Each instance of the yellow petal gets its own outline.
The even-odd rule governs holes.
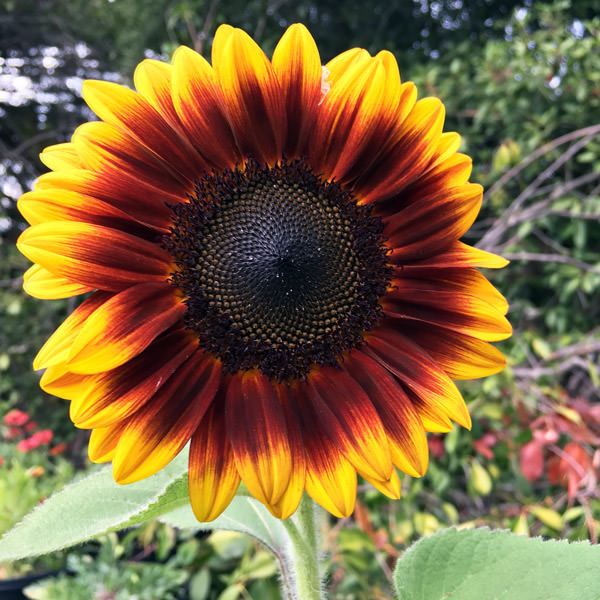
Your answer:
[[[189,477],[188,482],[191,504],[194,514],[200,522],[211,521],[218,517],[231,501],[239,486],[240,478],[237,470],[231,445],[227,437],[224,419],[224,415],[212,408],[205,415],[192,439],[189,458]]]
[[[39,265],[34,265],[25,272],[23,287],[26,293],[34,297],[41,299],[61,299],[89,292],[92,288],[70,281],[65,278],[57,276]]]
[[[361,476],[378,490],[391,499],[400,499],[401,495],[401,482],[395,469],[388,480],[383,481],[369,477],[361,473]]]
[[[35,358],[33,364],[34,369],[46,368],[55,365],[66,362],[70,348],[87,318],[100,306],[110,298],[111,294],[104,292],[96,292],[82,303],[78,308],[73,311],[52,335],[42,347]]]
[[[53,171],[59,171],[77,169],[83,169],[83,164],[72,143],[62,143],[46,147],[40,155],[41,162]]]
[[[89,377],[69,372],[65,364],[63,363],[47,368],[40,380],[40,387],[48,393],[68,400],[72,400],[76,398],[85,391],[89,384]]]

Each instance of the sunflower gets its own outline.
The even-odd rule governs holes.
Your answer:
[[[418,100],[414,83],[402,83],[394,56],[385,50],[373,57],[358,47],[340,54],[323,67],[314,41],[305,27],[297,24],[286,30],[270,60],[244,31],[222,25],[215,34],[211,64],[189,48],[179,47],[170,64],[145,59],[134,72],[135,91],[110,82],[85,81],[82,97],[101,120],[80,125],[69,142],[48,147],[40,157],[50,169],[18,203],[29,224],[17,246],[34,264],[25,275],[24,289],[36,298],[53,299],[85,294],[85,299],[46,342],[33,365],[44,370],[41,388],[70,401],[70,416],[76,426],[92,430],[88,452],[92,462],[112,461],[115,481],[126,484],[152,475],[172,460],[189,442],[189,495],[198,520],[213,520],[226,508],[241,483],[277,517],[286,518],[296,510],[304,490],[334,516],[347,516],[354,508],[357,474],[390,497],[400,497],[398,469],[414,477],[424,474],[428,460],[426,433],[449,431],[453,421],[470,428],[469,412],[453,380],[480,377],[501,371],[505,363],[501,353],[487,342],[508,338],[507,302],[475,267],[502,267],[507,261],[458,241],[477,217],[482,198],[482,186],[468,182],[472,160],[458,152],[459,134],[443,133],[444,107],[436,97]]]

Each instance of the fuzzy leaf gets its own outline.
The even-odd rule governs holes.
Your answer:
[[[261,503],[250,497],[237,494],[225,511],[213,521],[201,523],[197,521],[189,505],[181,507],[161,516],[160,520],[172,526],[185,529],[222,530],[238,531],[252,536],[260,541],[280,558],[283,550],[290,545],[289,536],[281,521],[273,517]]]
[[[122,486],[114,482],[110,466],[65,487],[38,506],[0,539],[0,561],[13,560],[48,553],[68,547],[105,533],[146,521],[188,502],[187,477],[187,450],[178,455],[170,464],[154,475],[142,481]]]
[[[491,600],[598,600],[600,592],[600,548],[586,542],[572,543],[565,541],[545,541],[518,536],[505,531],[491,531],[483,528],[474,530],[447,529],[416,542],[398,561],[394,575],[394,582],[399,600],[479,600],[483,598]]]

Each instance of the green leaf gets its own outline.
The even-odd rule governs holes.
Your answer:
[[[237,600],[242,593],[244,589],[242,585],[238,583],[234,583],[234,584],[228,587],[219,595],[218,600]]]
[[[532,514],[544,524],[558,531],[562,529],[564,525],[562,516],[556,511],[546,507],[533,505],[528,508]]]
[[[473,496],[483,495],[484,496],[490,494],[493,484],[491,477],[487,470],[475,459],[472,462],[469,477],[467,483],[470,491],[472,491]]]
[[[114,482],[110,466],[105,468],[74,483],[70,484],[37,507],[17,525],[0,539],[0,561],[8,561],[48,553],[68,547],[102,534],[149,520],[188,502],[187,479],[187,450],[179,454],[171,463],[153,476],[139,482],[122,486]]]
[[[505,531],[492,531],[483,528],[474,530],[447,529],[417,541],[398,561],[394,575],[394,583],[399,600],[442,600],[448,598],[455,600],[594,600],[599,599],[600,548],[586,542],[572,543],[565,541],[545,541],[518,536]]]
[[[274,552],[278,557],[282,556],[283,549],[288,547],[290,543],[289,536],[281,521],[273,517],[261,503],[250,497],[238,495],[234,497],[231,503],[225,511],[213,521],[201,523],[197,521],[189,505],[182,506],[166,514],[161,515],[160,520],[174,527],[185,529],[224,530],[241,532],[252,536],[260,541],[268,548]]]
[[[191,578],[189,586],[189,592],[190,600],[207,600],[210,591],[211,577],[210,570],[204,567]]]

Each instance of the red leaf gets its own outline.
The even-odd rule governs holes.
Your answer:
[[[534,482],[543,474],[544,464],[543,447],[538,440],[534,439],[520,448],[520,467],[523,474],[530,482]]]
[[[438,459],[443,457],[445,454],[445,448],[442,436],[429,435],[427,439],[430,453],[434,455]]]
[[[489,444],[489,440],[484,436],[481,438],[473,441],[473,446],[475,450],[489,460],[493,460],[494,455],[490,447],[495,444],[495,438],[492,444]]]

